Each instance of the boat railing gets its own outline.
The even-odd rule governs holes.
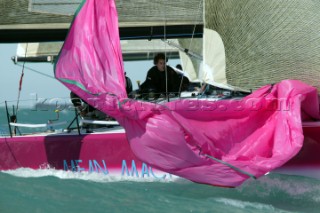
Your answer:
[[[81,127],[84,124],[88,124],[103,125],[118,125],[120,124],[116,121],[112,121],[96,120],[82,119],[81,118],[79,123]]]
[[[9,136],[11,137],[16,136],[40,134],[69,133],[76,131],[80,134],[83,132],[101,132],[104,127],[110,131],[112,126],[113,127],[119,126],[119,123],[110,119],[107,115],[105,119],[98,117],[83,117],[81,112],[73,105],[69,97],[59,98],[50,99],[42,98],[36,99],[20,100],[20,107],[17,107],[17,103],[15,100],[11,101],[6,101],[0,104],[1,111],[4,116],[0,117],[0,122],[1,136]]]
[[[202,99],[225,99],[238,98],[242,98],[251,93],[249,93],[238,91],[233,91],[226,89],[220,88],[207,84],[203,87],[197,82],[191,82],[188,87],[188,88],[182,91],[178,92],[157,93],[154,89],[144,90],[139,89],[129,94],[129,98],[140,100],[157,103],[158,102],[168,101],[180,99],[189,99],[187,98],[195,99],[193,98]]]
[[[56,126],[63,125],[67,124],[67,121],[61,121],[63,122],[52,123],[48,122],[48,123],[37,124],[23,123],[16,123],[10,122],[10,125],[14,127],[18,127],[35,128],[41,128],[43,127],[49,129]]]

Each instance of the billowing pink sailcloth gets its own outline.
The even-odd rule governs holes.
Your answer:
[[[120,98],[126,97],[126,93],[124,83],[125,82],[122,57],[121,48],[119,43],[118,18],[115,3],[111,0],[103,0],[99,1],[91,0],[83,1],[75,15],[75,17],[69,30],[68,36],[59,54],[59,59],[55,65],[55,76],[73,91],[77,91],[84,98],[91,98],[90,94],[98,94],[110,92]]]
[[[196,182],[220,186],[234,187],[239,185],[252,176],[258,177],[282,165],[298,153],[303,144],[302,119],[319,119],[319,103],[316,89],[298,81],[287,80],[273,86],[269,85],[262,88],[242,100],[226,100],[220,101],[198,100],[181,100],[160,104],[156,104],[126,99],[124,84],[123,65],[119,38],[116,7],[113,0],[88,0],[82,6],[80,10],[76,15],[55,67],[55,76],[69,88],[90,104],[116,118],[125,129],[132,150],[138,158],[154,167],[188,179]]]

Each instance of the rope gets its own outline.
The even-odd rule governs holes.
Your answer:
[[[57,80],[55,78],[49,75],[36,70],[26,66],[24,66],[25,69],[32,71],[36,73],[44,76],[52,79]],[[16,64],[17,66],[24,67],[22,66],[24,65]]]
[[[246,175],[250,177],[250,178],[257,179],[254,175],[239,168],[230,164],[229,163],[216,158],[212,156],[207,154],[203,154],[201,153],[202,151],[201,147],[198,144],[197,147],[199,150],[199,155],[209,158],[212,160],[227,166],[234,170],[238,172]]]
[[[257,179],[253,174],[250,174],[250,173],[243,170],[224,161],[218,159],[212,156],[205,154],[203,154],[203,156],[207,157],[211,159],[212,159],[212,160],[227,166],[236,171],[245,175],[249,176],[250,178]]]
[[[18,96],[17,100],[16,109],[16,118],[17,116],[17,115],[19,108],[20,94],[21,96],[22,85],[24,73],[25,62],[23,62],[22,70],[20,79],[19,84]],[[28,42],[26,45],[25,58],[26,58],[28,47]]]

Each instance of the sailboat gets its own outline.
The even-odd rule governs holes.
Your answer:
[[[34,169],[51,168],[79,172],[85,170],[89,172],[99,172],[106,175],[139,178],[168,178],[169,176],[139,160],[130,150],[124,130],[119,126],[112,128],[100,128],[94,133],[87,133],[81,130],[57,132],[41,132],[24,135],[0,135],[0,142],[0,170],[5,170],[23,168],[30,168]],[[46,2],[41,3],[22,1],[3,1],[4,6],[1,10],[0,32],[1,36],[1,42],[30,42],[63,40],[67,32],[74,12],[82,1]],[[124,41],[122,46],[125,60],[149,59],[151,45],[153,49],[162,41],[153,39],[163,37],[163,23],[159,18],[159,13],[154,13],[156,18],[146,21],[150,14],[143,17],[141,9],[131,7],[137,2],[133,1],[119,1],[118,7],[122,12],[121,36]],[[191,6],[195,1],[189,3],[177,2],[174,6],[174,10],[166,11],[166,17],[172,16],[172,21],[168,22],[166,33],[167,38],[173,37],[188,37],[193,31],[191,16],[186,14],[195,12]],[[52,62],[57,55],[51,55],[51,50],[62,45],[51,43],[44,45],[29,43],[19,45],[18,52],[24,61],[34,62],[39,61],[47,61]],[[50,128],[55,126],[47,123],[35,124],[31,123],[25,124],[14,123],[8,120],[8,126],[12,128],[19,126],[29,128],[38,127]],[[135,41],[130,39],[143,39],[151,39],[149,49],[134,51],[133,47],[141,47],[141,41]],[[155,1],[150,1],[147,6],[151,8],[160,4]],[[168,46],[165,50],[170,56],[175,55],[177,51],[171,52]],[[203,34],[196,27],[195,38]],[[21,58],[15,57],[14,61],[19,62]],[[162,47],[156,51],[164,51]],[[138,25],[137,19],[132,17],[140,18]],[[7,12],[11,14],[9,19]],[[175,18],[179,14],[180,18]]]
[[[123,65],[119,39],[117,13],[114,1],[91,0],[83,3],[77,13],[55,65],[55,76],[72,91],[100,110],[116,118],[125,130],[117,143],[109,144],[117,149],[125,148],[124,153],[142,163],[143,175],[147,172],[145,163],[153,168],[197,182],[216,186],[233,187],[240,185],[249,178],[257,178],[271,171],[310,175],[306,170],[318,171],[320,159],[316,154],[319,150],[320,139],[317,133],[319,129],[319,105],[317,89],[297,80],[283,80],[278,83],[265,79],[262,83],[269,84],[258,89],[244,99],[216,100],[179,100],[158,104],[128,99],[125,94]],[[212,61],[208,53],[204,52],[203,78],[207,83],[232,90],[247,90],[256,88],[239,78],[240,85],[235,83],[228,73],[237,62],[229,58],[229,51],[236,46],[231,42],[228,48],[224,39],[223,32],[227,35],[226,25],[219,25],[231,7],[244,9],[243,5],[251,6],[255,4],[238,4],[233,1],[216,2],[210,7],[210,1],[205,1],[205,9],[218,7],[221,13],[210,13],[216,15],[221,15],[221,20],[216,17],[212,31],[204,35],[204,44],[207,44],[206,37],[214,40],[213,44],[218,46],[217,55],[218,61]],[[109,149],[104,140],[98,144],[85,143],[80,139],[74,143],[79,145],[79,156],[89,160],[93,152],[84,152],[93,148],[103,157]],[[5,138],[1,143],[3,153],[11,154],[11,167],[22,167],[18,163],[22,161],[16,157],[16,150],[10,151],[15,146],[19,146],[20,156],[25,156],[16,138]],[[111,135],[85,135],[82,140],[93,137],[103,140]],[[80,170],[93,169],[92,162],[86,167],[80,165]],[[241,73],[246,63],[238,66],[235,72]],[[50,149],[47,153],[57,157],[57,153]],[[61,146],[70,144],[70,138],[65,141]],[[57,146],[58,141],[51,141],[51,146]],[[39,146],[50,144],[42,141]],[[31,141],[23,144],[30,147]],[[41,160],[47,159],[45,155]],[[204,26],[210,28],[209,24]],[[204,50],[208,51],[205,45]]]

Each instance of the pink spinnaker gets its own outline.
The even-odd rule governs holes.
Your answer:
[[[222,100],[218,101],[202,100],[179,100],[161,104],[157,104],[127,99],[125,91],[124,74],[118,27],[117,11],[113,0],[86,0],[77,12],[55,67],[55,76],[65,85],[89,103],[107,114],[116,118],[125,129],[132,150],[139,159],[158,169],[186,178],[195,182],[219,186],[234,187],[239,185],[252,176],[259,177],[282,165],[296,155],[303,145],[302,120],[310,120],[319,119],[319,101],[316,89],[297,80],[286,80],[274,85],[267,85],[241,100]]]

